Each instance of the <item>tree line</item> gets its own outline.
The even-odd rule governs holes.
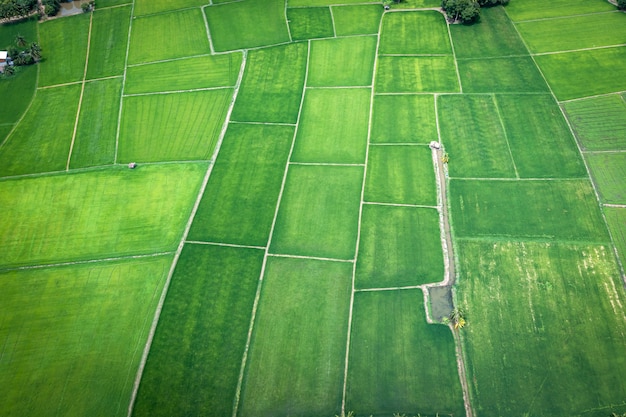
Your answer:
[[[446,13],[449,20],[453,22],[472,23],[478,21],[480,17],[480,7],[490,7],[498,5],[505,5],[509,3],[509,0],[442,0],[442,4],[441,6]]]
[[[53,16],[57,14],[61,7],[61,0],[42,0],[41,3],[43,10],[39,10],[38,0],[0,0],[0,19],[17,19],[29,16],[33,14],[39,14],[39,17],[48,16]],[[62,0],[65,2],[69,2],[72,0]]]

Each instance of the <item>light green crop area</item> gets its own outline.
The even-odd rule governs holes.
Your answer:
[[[465,93],[501,93],[524,92],[549,92],[548,86],[531,58],[524,56],[519,57],[512,57],[477,59],[464,59],[458,61],[460,79]]]
[[[425,144],[437,139],[437,130],[434,100],[433,95],[375,95],[374,100],[371,134],[370,143],[420,143]]]
[[[372,78],[376,48],[377,38],[373,36],[357,36],[326,40],[318,40],[311,43],[309,70],[307,85],[315,87],[340,86],[372,86]]]
[[[384,14],[381,34],[381,41],[379,49],[379,54],[452,54],[452,50],[445,19],[441,13],[433,11],[422,11],[418,12],[394,13]]]
[[[453,57],[449,56],[381,56],[378,60],[378,66],[376,74],[375,89],[376,93],[432,92],[455,92],[459,90],[458,80]]]
[[[383,7],[379,4],[373,4],[371,5],[358,5],[332,6],[331,10],[335,26],[336,36],[342,36],[369,34],[378,34],[380,23],[383,12]]]
[[[319,38],[334,37],[334,28],[330,8],[326,7],[308,7],[306,8],[295,8],[287,9],[287,22],[288,20],[291,36],[294,41]]]
[[[607,11],[614,11],[616,7],[604,0],[590,0],[582,2],[573,3],[568,0],[555,0],[548,3],[542,0],[527,0],[522,2],[511,2],[506,8],[507,15],[515,22],[519,21],[537,19],[579,15]]]

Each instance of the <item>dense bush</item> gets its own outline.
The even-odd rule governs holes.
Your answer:
[[[505,5],[509,3],[509,0],[478,0],[479,5],[482,7],[489,7],[499,5]]]
[[[10,0],[2,1],[0,0],[0,18],[8,18],[21,17],[28,16],[35,8],[37,4],[37,0]]]
[[[464,23],[471,23],[477,21],[480,15],[480,4],[475,0],[442,0],[442,7],[446,12],[449,19],[455,21],[460,21]]]
[[[617,0],[617,5],[620,10],[626,10],[626,0]]]
[[[43,0],[42,3],[44,6],[44,13],[48,16],[53,16],[57,14],[61,7],[59,0]]]

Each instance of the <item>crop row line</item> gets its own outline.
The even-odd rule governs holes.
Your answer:
[[[626,101],[626,99],[623,98],[622,94],[626,93],[626,89],[622,91],[614,92],[602,94],[597,94],[595,95],[582,97],[568,100],[563,100],[558,103],[562,103],[561,104],[573,102],[580,101],[597,98],[610,96],[617,95],[621,97]]]
[[[566,16],[561,16],[542,18],[523,20],[516,21],[510,20],[515,24],[524,23],[553,20],[568,19],[579,17],[590,16],[603,14],[616,13],[620,13],[616,10],[609,10],[611,11],[594,12],[590,13],[578,14]]]
[[[153,92],[139,93],[126,94],[122,94],[122,98],[133,97],[147,96],[158,95],[166,95],[171,94],[186,93],[208,91],[213,91],[229,89],[233,89],[233,86],[225,86],[223,87],[207,87],[190,89],[178,90],[173,90]]]
[[[605,49],[618,48],[626,46],[626,42],[621,44],[607,45],[605,46],[591,47],[575,49],[570,50],[558,51],[549,52],[535,53],[531,54],[531,56],[535,56],[554,55],[560,54],[580,52]]]

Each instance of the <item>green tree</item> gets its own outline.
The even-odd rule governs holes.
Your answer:
[[[15,38],[15,43],[18,47],[22,47],[26,46],[27,42],[25,38],[21,34],[17,34]]]
[[[620,10],[626,10],[626,0],[617,0],[617,5]]]
[[[30,55],[33,59],[34,61],[38,61],[41,57],[41,49],[38,43],[34,42],[30,44],[29,51],[28,51]]]
[[[4,68],[4,73],[5,77],[9,77],[15,74],[15,69],[14,67],[10,65],[6,65]]]
[[[449,20],[457,22],[459,21],[467,24],[475,22],[480,18],[480,4],[475,0],[442,0],[442,7],[445,11]]]

